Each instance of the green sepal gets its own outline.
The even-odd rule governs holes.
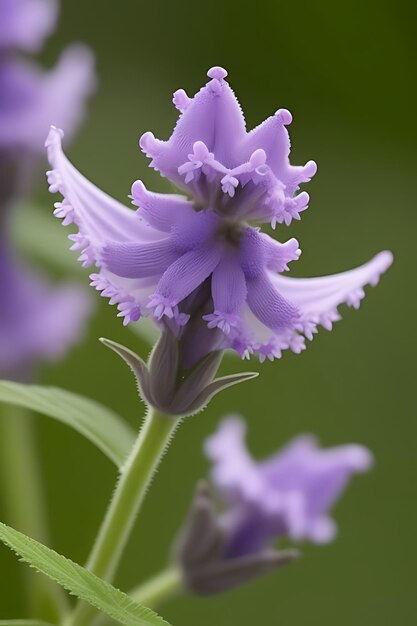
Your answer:
[[[202,359],[189,371],[180,384],[173,400],[171,408],[178,414],[188,413],[199,395],[206,386],[211,383],[219,368],[223,355],[223,351],[216,351],[210,353]]]
[[[223,350],[210,352],[189,370],[182,371],[179,365],[178,342],[171,331],[163,332],[151,354],[148,364],[131,350],[122,345],[110,340],[101,338],[102,343],[117,353],[128,365],[134,374],[136,379],[139,394],[145,402],[164,414],[176,417],[186,417],[201,411],[216,394],[225,389],[258,376],[258,372],[245,372],[213,379],[220,365],[223,355]]]
[[[225,376],[214,380],[214,381],[207,385],[195,401],[189,408],[190,414],[198,412],[205,408],[212,398],[223,390],[246,381],[256,378],[259,374],[258,372],[245,372]]]
[[[156,343],[148,361],[148,366],[150,382],[150,397],[156,399],[161,407],[165,406],[169,406],[174,396],[177,383],[177,375],[179,364],[179,355],[178,342],[173,333],[168,330],[162,334]]]
[[[106,338],[100,338],[100,340],[104,345],[112,350],[121,357],[130,368],[134,375],[136,380],[139,394],[143,400],[148,400],[150,396],[150,385],[148,368],[145,362],[136,354],[131,350],[120,344]]]

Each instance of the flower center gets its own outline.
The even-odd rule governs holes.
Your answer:
[[[226,242],[234,247],[239,247],[244,233],[244,226],[238,222],[222,219],[224,220],[220,220],[216,234],[221,238],[223,238]]]

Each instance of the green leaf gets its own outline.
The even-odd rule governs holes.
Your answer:
[[[124,593],[96,576],[81,566],[12,528],[0,522],[0,539],[27,563],[59,584],[72,594],[87,602],[120,623],[130,626],[169,626],[167,622],[150,609],[142,606],[135,602]]]
[[[29,409],[56,419],[78,431],[93,443],[120,468],[123,464],[133,445],[135,439],[133,431],[119,416],[106,407],[92,400],[60,388],[22,384],[9,381],[0,381],[0,402],[22,407]]]

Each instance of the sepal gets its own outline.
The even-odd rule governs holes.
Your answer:
[[[110,348],[124,360],[130,368],[136,379],[139,395],[146,401],[150,396],[150,387],[149,372],[146,363],[135,353],[121,344],[105,338],[100,338],[100,340],[105,346]]]
[[[139,395],[148,404],[163,413],[177,417],[185,417],[201,411],[215,395],[224,389],[257,376],[257,372],[250,372],[231,375],[214,379],[219,367],[223,356],[223,350],[212,351],[200,360],[190,369],[182,368],[180,342],[170,330],[165,330],[161,335],[153,350],[147,363],[132,351],[122,345],[102,337],[100,341],[119,355],[129,366],[136,378]]]
[[[258,372],[245,372],[225,376],[214,380],[208,384],[195,401],[190,407],[189,409],[193,413],[199,412],[206,407],[213,397],[222,391],[228,388],[246,381],[256,378],[259,374]]]
[[[299,552],[293,549],[280,551],[272,549],[264,550],[256,553],[235,558],[224,557],[227,540],[227,534],[221,518],[217,515],[211,494],[206,481],[201,481],[197,486],[188,518],[174,549],[174,558],[179,562],[181,567],[185,586],[190,593],[198,595],[210,595],[224,592],[236,587],[250,582],[295,560],[299,557]]]
[[[152,351],[148,363],[151,396],[157,399],[161,405],[169,405],[175,392],[179,362],[179,358],[178,341],[170,330],[167,330],[161,334]]]
[[[184,410],[189,410],[195,404],[197,399],[206,386],[210,384],[217,372],[222,360],[223,355],[223,351],[213,351],[200,360],[187,374],[184,378],[177,391],[173,403],[173,408],[180,413]]]

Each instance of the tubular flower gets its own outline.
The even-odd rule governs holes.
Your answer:
[[[214,484],[226,504],[225,522],[228,538],[224,553],[228,557],[232,557],[255,553],[265,548],[276,538],[287,537],[294,541],[307,540],[317,543],[330,542],[337,532],[335,524],[329,516],[329,511],[346,487],[351,476],[368,470],[372,464],[372,456],[368,449],[359,445],[346,445],[320,450],[314,437],[308,436],[297,437],[284,448],[270,458],[260,462],[253,461],[245,446],[245,425],[242,419],[235,416],[224,419],[218,431],[206,441],[205,452],[213,463],[211,475]]]
[[[0,378],[26,378],[39,359],[53,359],[61,355],[80,334],[90,306],[86,294],[77,287],[69,284],[51,288],[45,280],[27,268],[19,259],[11,245],[10,224],[13,218],[12,206],[19,200],[23,189],[27,187],[32,169],[42,152],[43,140],[51,119],[60,119],[62,124],[68,125],[69,132],[75,131],[82,116],[85,101],[95,84],[91,53],[82,46],[72,46],[64,52],[56,68],[44,74],[36,64],[20,59],[17,50],[36,51],[54,26],[57,12],[57,3],[53,0],[0,0],[0,294]]]
[[[215,66],[208,73],[209,81],[192,99],[182,90],[175,92],[173,102],[181,114],[170,140],[161,142],[149,131],[140,138],[140,147],[151,160],[151,166],[174,183],[181,194],[161,194],[148,191],[140,180],[132,186],[133,204],[138,207],[136,214],[106,195],[80,174],[64,155],[61,148],[62,131],[52,128],[46,143],[53,170],[48,173],[50,190],[64,195],[63,201],[56,204],[55,214],[67,224],[74,223],[79,231],[70,237],[83,265],[97,265],[99,272],[92,274],[92,285],[117,306],[125,323],[135,322],[143,315],[151,315],[157,323],[168,326],[179,335],[192,334],[184,328],[196,322],[202,338],[201,321],[207,326],[203,341],[211,349],[234,348],[243,358],[257,353],[260,360],[279,358],[284,348],[299,352],[305,347],[304,338],[311,339],[319,324],[330,330],[333,321],[339,319],[337,308],[342,302],[357,307],[364,294],[363,287],[369,283],[374,285],[392,262],[391,253],[383,252],[364,265],[348,272],[322,278],[294,279],[285,276],[289,263],[298,259],[301,252],[296,238],[280,243],[260,230],[259,224],[289,224],[307,208],[309,196],[298,188],[316,173],[316,165],[312,160],[302,167],[289,164],[290,143],[287,128],[293,119],[287,110],[281,109],[254,130],[247,132],[241,108],[226,80],[227,71]]]

